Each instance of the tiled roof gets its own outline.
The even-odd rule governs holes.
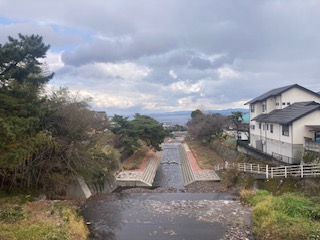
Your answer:
[[[277,96],[282,93],[294,87],[296,87],[311,93],[315,95],[317,95],[318,94],[314,92],[301,86],[297,84],[292,84],[294,85],[290,85],[274,89],[271,90],[253,99],[245,104],[251,104],[256,102],[260,102],[266,100],[267,98]]]
[[[273,111],[268,114],[262,114],[254,118],[253,120],[259,122],[275,123],[284,124],[289,124],[312,112],[316,110],[320,110],[320,104],[312,101],[308,101],[310,102],[298,102],[291,105],[283,109],[278,109]]]

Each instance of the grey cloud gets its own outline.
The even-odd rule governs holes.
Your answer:
[[[320,90],[319,80],[320,76],[319,68],[320,36],[316,23],[320,22],[319,0],[300,1],[296,0],[290,1],[281,0],[259,1],[248,0],[236,1],[207,0],[193,1],[178,0],[174,1],[159,1],[139,0],[135,1],[119,0],[101,1],[95,0],[89,1],[79,0],[76,5],[72,0],[60,2],[28,0],[28,4],[22,4],[17,0],[6,1],[0,0],[0,14],[17,20],[13,25],[0,25],[0,42],[5,41],[2,35],[13,35],[17,32],[42,34],[46,42],[52,45],[52,51],[64,50],[62,57],[65,67],[57,71],[55,78],[61,81],[83,81],[81,87],[85,88],[85,81],[117,93],[122,94],[112,84],[106,85],[105,82],[121,81],[123,79],[91,71],[88,66],[85,74],[78,69],[95,62],[111,63],[132,62],[151,69],[150,73],[134,85],[137,92],[154,94],[154,101],[163,106],[178,107],[177,99],[190,97],[192,102],[205,101],[219,104],[249,99],[272,88],[294,83],[312,87],[316,91]],[[178,81],[194,84],[201,80],[206,84],[201,92],[186,93],[182,91],[168,90],[168,86]],[[231,76],[224,78],[219,75],[219,68],[229,68],[239,73],[239,77]],[[131,111],[143,111],[143,104],[126,110]],[[174,71],[178,78],[170,76],[169,71]],[[17,4],[24,5],[17,9]]]

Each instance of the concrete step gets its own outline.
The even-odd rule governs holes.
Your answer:
[[[181,144],[179,147],[179,153],[181,162],[182,172],[183,172],[184,184],[185,186],[195,181],[196,179],[194,175],[194,173],[190,164],[187,156],[185,150]]]
[[[157,170],[160,163],[160,154],[157,154],[156,158],[150,159],[150,161],[143,174],[141,178],[141,181],[148,185],[148,186],[152,186],[152,184],[154,180],[156,173]]]

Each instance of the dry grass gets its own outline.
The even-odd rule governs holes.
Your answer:
[[[75,207],[72,202],[66,201],[40,201],[21,203],[17,205],[14,200],[11,204],[8,202],[0,207],[0,213],[1,217],[0,222],[0,239],[32,239],[36,240],[45,239],[56,240],[54,239],[83,240],[87,239],[89,232],[82,218],[78,214]]]
[[[122,168],[125,170],[134,170],[139,169],[142,165],[147,163],[151,158],[156,158],[157,153],[145,146],[144,147],[137,151],[131,156],[122,163]]]
[[[201,145],[199,142],[193,141],[188,141],[187,143],[189,147],[192,151],[201,169],[214,169],[214,166],[218,164],[224,163],[223,159],[212,149],[209,148],[211,147]]]

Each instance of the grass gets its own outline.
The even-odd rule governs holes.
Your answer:
[[[223,159],[212,149],[210,147],[202,145],[202,144],[196,141],[189,141],[187,142],[189,147],[192,151],[201,169],[214,169],[214,166],[218,164],[224,163]]]
[[[280,196],[275,196],[264,190],[253,191],[243,190],[241,196],[243,200],[253,206],[252,213],[254,226],[253,231],[259,239],[266,240],[306,239],[316,240],[320,239],[320,203],[318,198],[312,198],[303,196],[296,193],[286,193]]]
[[[156,155],[157,153],[145,146],[143,147],[137,151],[122,163],[122,168],[125,170],[134,170],[139,169],[139,168],[145,161],[149,161],[149,159],[154,158],[156,158]]]
[[[26,200],[21,201],[21,196],[16,197],[6,197],[0,199],[0,240],[22,240],[27,239],[40,240],[44,239],[51,240],[86,240],[89,232],[87,228],[72,202],[68,201],[35,201],[31,202]]]

